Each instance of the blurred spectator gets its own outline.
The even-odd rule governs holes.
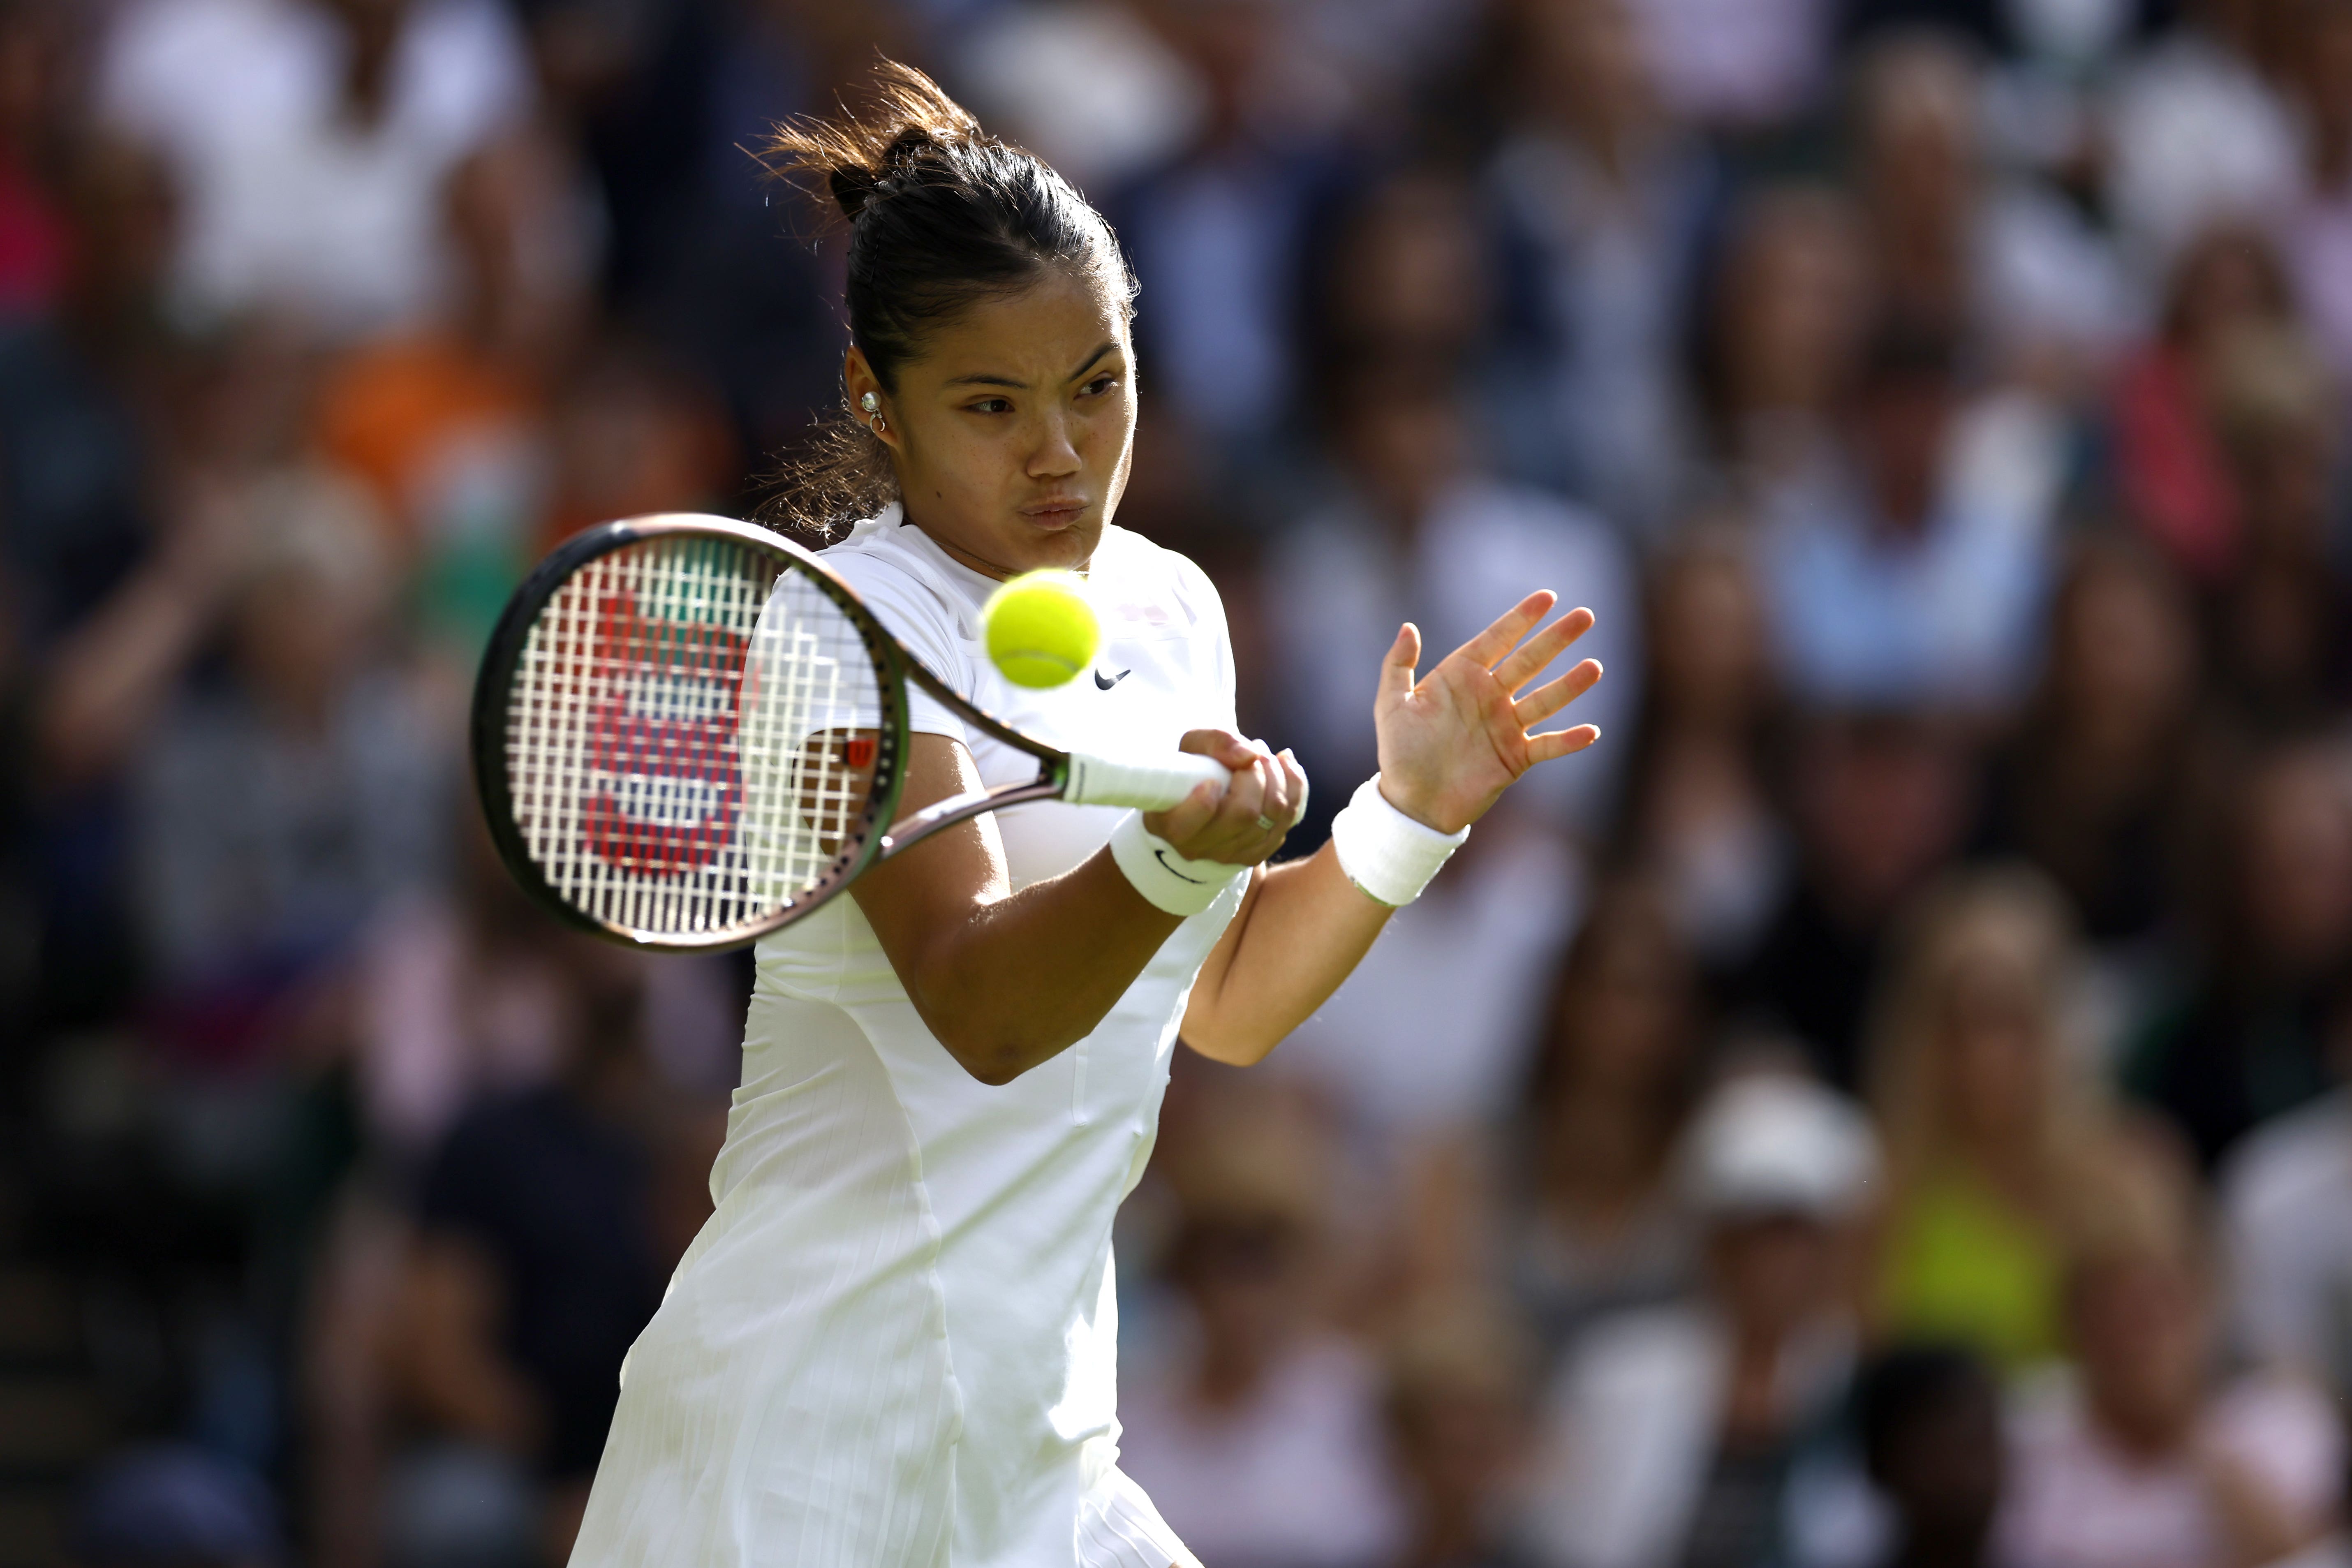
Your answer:
[[[2173,271],[2158,336],[2124,368],[2113,412],[2115,484],[2128,516],[2174,563],[2200,582],[2210,583],[2228,575],[2241,547],[2242,501],[2212,414],[2214,381],[2227,344],[2251,327],[2279,327],[2289,320],[2292,307],[2284,273],[2267,239],[2258,230],[2221,225],[2203,231],[2183,249]]]
[[[1879,1242],[1876,1296],[1884,1328],[1895,1337],[1963,1343],[2012,1373],[2060,1352],[2063,1270],[2087,1212],[2109,1188],[2157,1157],[2151,1146],[2126,1132],[2103,1100],[2091,1047],[2080,1030],[2084,974],[2067,909],[2051,886],[2021,868],[1971,872],[1940,889],[1918,910],[1876,1006],[1869,1063],[1872,1097],[1889,1160],[1890,1191]]]
[[[2333,1410],[2306,1386],[2273,1377],[2221,1377],[2212,1347],[2212,1282],[2179,1194],[2149,1189],[2118,1209],[2070,1271],[2068,1332],[2080,1384],[2054,1384],[2022,1407],[2012,1427],[2011,1489],[2000,1531],[2008,1556],[2021,1563],[2066,1568],[2224,1568],[2280,1561],[2317,1541],[2332,1526],[2343,1489],[2344,1436]]]
[[[83,1489],[70,1542],[73,1568],[277,1568],[284,1560],[276,1504],[262,1479],[230,1462],[191,1447],[167,1443],[134,1449],[103,1462]]]
[[[877,56],[921,59],[920,6],[883,0],[845,5],[822,0],[704,0],[660,5],[589,0],[528,0],[543,73],[592,165],[607,221],[605,300],[614,322],[688,372],[732,426],[731,440],[755,469],[803,444],[817,412],[839,405],[843,333],[838,315],[839,234],[793,191],[770,182],[757,156],[778,121],[857,102],[870,90]]]
[[[2227,1302],[2235,1345],[2266,1367],[2314,1379],[2344,1401],[2352,1378],[2352,1209],[2343,1199],[2352,1174],[2352,1091],[2343,1085],[2352,1073],[2352,984],[2339,985],[2327,1009],[2327,1062],[2339,1085],[2326,1099],[2271,1121],[2250,1132],[2225,1163],[2220,1177],[2231,1299]]]
[[[2285,251],[2298,286],[2302,307],[2341,381],[2352,385],[2352,7],[2335,0],[2308,0],[2294,8],[2301,25],[2295,46],[2301,108],[2305,118],[2308,191],[2285,231]]]
[[[1558,1359],[1599,1313],[1672,1300],[1695,1280],[1697,1247],[1691,1216],[1675,1183],[1673,1161],[1699,1087],[1703,1019],[1691,955],[1662,900],[1647,887],[1628,883],[1609,888],[1594,902],[1561,971],[1529,1091],[1523,1187],[1506,1205],[1504,1267],[1550,1359]]]
[[[2285,331],[2248,328],[2225,342],[2214,373],[2213,410],[2241,505],[2242,541],[2235,569],[2221,591],[2217,630],[2219,674],[2232,686],[2243,711],[2258,724],[2272,729],[2320,723],[2352,690],[2352,591],[2337,558],[2344,404],[2325,365],[2302,338]]]
[[[2179,1123],[2208,1168],[2249,1128],[2317,1097],[2328,1084],[2323,1034],[2330,989],[2352,960],[2352,805],[2344,759],[2336,746],[2290,742],[2265,750],[2248,762],[2223,807],[2212,887],[2203,914],[2205,950],[2201,968],[2184,996],[2153,1021],[2126,1066],[2132,1088]]]
[[[1706,526],[1686,531],[1651,571],[1644,619],[1646,685],[1643,706],[1631,745],[1619,837],[1636,860],[1659,878],[1683,932],[1711,973],[1727,973],[1746,958],[1778,900],[1790,872],[1790,846],[1770,790],[1770,763],[1783,721],[1763,604],[1750,553],[1731,526]]]
[[[1494,292],[1490,258],[1471,192],[1458,176],[1438,164],[1403,168],[1373,181],[1339,208],[1328,237],[1312,247],[1311,260],[1318,281],[1307,314],[1317,378],[1344,379],[1383,357],[1417,359],[1431,367],[1465,363],[1488,329]]]
[[[1737,204],[1697,328],[1700,392],[1711,424],[1716,458],[1734,480],[1768,492],[1820,461],[1861,360],[1873,314],[1875,285],[1860,216],[1843,195],[1822,187],[1768,185]]]
[[[590,347],[567,378],[552,411],[556,481],[549,519],[534,548],[545,549],[583,528],[611,520],[663,511],[707,510],[722,504],[740,458],[719,411],[700,385],[652,346],[623,338],[609,338]]]
[[[47,313],[61,298],[75,241],[51,181],[58,161],[71,151],[62,143],[71,123],[72,30],[60,8],[52,4],[18,4],[0,16],[0,319],[16,320]]]
[[[1488,175],[1511,229],[1537,264],[1517,342],[1538,350],[1524,395],[1509,396],[1503,418],[1513,468],[1565,488],[1622,528],[1641,534],[1663,526],[1687,484],[1694,430],[1681,374],[1681,317],[1693,286],[1696,247],[1719,191],[1714,160],[1664,116],[1627,0],[1527,0],[1504,11],[1517,21],[1508,49],[1519,70],[1517,114]]]
[[[1306,111],[1318,95],[1298,89],[1312,62],[1284,47],[1287,6],[1273,0],[1156,0],[1145,12],[1200,79],[1206,101],[1197,134],[1178,154],[1113,197],[1108,208],[1142,284],[1144,300],[1137,322],[1141,353],[1183,420],[1213,440],[1223,456],[1264,456],[1302,386],[1293,360],[1301,321],[1299,292],[1309,219],[1342,154]]]
[[[665,1279],[710,1206],[702,1178],[717,1151],[719,1127],[654,1092],[635,989],[578,966],[572,974],[574,1049],[555,1084],[482,1103],[451,1132],[422,1184],[414,1245],[388,1338],[396,1385],[415,1429],[387,1483],[391,1565],[563,1559],[614,1410],[624,1355],[659,1302]],[[519,1517],[528,1521],[528,1535],[499,1551]]]
[[[1766,1075],[1735,1079],[1719,1090],[1693,1124],[1683,1154],[1688,1197],[1706,1221],[1706,1287],[1698,1300],[1638,1310],[1593,1327],[1547,1392],[1528,1539],[1538,1561],[1570,1568],[1725,1568],[1777,1561],[1788,1539],[1787,1487],[1801,1455],[1836,1424],[1853,1363],[1855,1331],[1845,1305],[1852,1227],[1876,1184],[1876,1152],[1865,1121],[1843,1099],[1801,1079]]]
[[[1392,1561],[1396,1568],[1523,1568],[1526,1561],[1508,1540],[1510,1500],[1526,1468],[1533,1358],[1510,1321],[1466,1301],[1438,1304],[1409,1320],[1388,1353],[1386,1414],[1403,1499],[1412,1511],[1408,1544]]]
[[[1207,109],[1205,87],[1195,70],[1128,5],[1113,0],[1023,0],[985,9],[965,39],[959,76],[973,112],[1045,160],[1082,190],[1104,193],[1175,155],[1199,131]]]
[[[1559,610],[1587,605],[1599,620],[1569,657],[1600,658],[1609,676],[1580,705],[1582,720],[1610,731],[1635,709],[1641,691],[1639,604],[1628,554],[1603,522],[1539,490],[1491,479],[1479,465],[1465,405],[1444,366],[1411,359],[1364,364],[1333,391],[1332,481],[1322,502],[1269,542],[1260,593],[1276,668],[1284,672],[1276,716],[1311,775],[1339,795],[1378,767],[1367,715],[1382,659],[1402,622],[1411,619],[1422,632],[1423,669],[1449,655],[1536,587],[1559,594]],[[1520,805],[1542,809],[1560,826],[1589,834],[1601,828],[1618,761],[1590,752],[1531,776]]]
[[[232,1052],[282,984],[345,949],[387,897],[436,876],[449,752],[433,742],[413,695],[378,654],[385,593],[384,564],[363,510],[345,490],[315,474],[289,470],[225,500],[255,531],[247,559],[226,593],[230,658],[220,682],[193,687],[165,707],[140,763],[137,799],[141,910],[151,958],[169,987],[188,987],[190,1044]]]
[[[1891,1351],[1866,1366],[1855,1388],[1855,1420],[1868,1473],[1891,1512],[1893,1544],[1874,1568],[1993,1568],[1992,1540],[2006,1470],[2000,1390],[1988,1370],[1966,1351],[1925,1346]]]
[[[1779,643],[1793,694],[1814,703],[1885,703],[1999,711],[2018,697],[2033,667],[2048,572],[2049,496],[2036,489],[1971,483],[1953,462],[1963,401],[1954,342],[1933,331],[1897,322],[1882,329],[1844,411],[1845,448],[1786,483],[1768,502],[1762,561]]]
[[[2264,68],[2275,63],[2277,51],[2264,38],[2293,8],[2271,0],[2187,0],[2189,26],[2171,30],[2123,71],[2108,111],[2105,201],[2126,248],[2126,259],[2150,286],[2171,271],[2175,259],[2194,236],[2217,221],[2273,218],[2292,206],[2304,184],[2296,126]]]
[[[174,300],[189,321],[211,325],[267,304],[338,336],[408,325],[431,313],[446,298],[452,268],[442,215],[443,184],[454,170],[527,121],[532,102],[528,64],[509,13],[491,0],[133,0],[115,16],[100,68],[100,112],[166,161],[184,205]]]
[[[1676,116],[1733,135],[1763,133],[1783,126],[1808,110],[1823,84],[1833,11],[1832,0],[1631,0],[1664,97]]]
[[[1979,65],[1960,40],[1931,30],[1896,32],[1870,43],[1853,68],[1860,183],[1876,242],[1885,306],[1895,317],[1964,342],[1990,356],[2000,372],[2027,372],[2046,384],[2080,385],[2119,347],[2137,321],[2126,279],[2099,236],[2060,195],[2024,180],[1999,178],[1986,164],[1979,107],[1985,92]]]
[[[1800,874],[1772,917],[1752,959],[1729,985],[1734,1009],[1769,1028],[1794,1033],[1831,1084],[1858,1088],[1864,1010],[1879,975],[1880,956],[1892,923],[1907,900],[1957,849],[1969,810],[1970,781],[1966,756],[1947,725],[1898,713],[1858,713],[1817,718],[1804,724],[1795,742],[1793,816],[1801,845]]]
[[[2048,662],[2015,734],[1996,767],[1979,837],[1989,849],[2029,858],[2068,894],[2092,941],[2105,944],[2144,943],[2158,938],[2178,917],[2188,833],[2213,753],[2200,729],[2200,653],[2195,613],[2178,577],[2165,563],[2126,539],[2093,537],[2077,544],[2052,605]]]
[[[1337,1568],[1384,1560],[1403,1540],[1403,1525],[1385,1476],[1377,1371],[1360,1352],[1322,1326],[1318,1269],[1331,1235],[1331,1153],[1313,1129],[1260,1104],[1233,1106],[1198,1142],[1171,1152],[1180,1217],[1168,1267],[1190,1310],[1189,1335],[1167,1364],[1121,1378],[1121,1466],[1150,1494],[1169,1523],[1202,1558],[1236,1568]]]
[[[549,488],[542,388],[569,323],[550,319],[551,291],[520,275],[520,258],[491,210],[496,184],[522,175],[485,159],[460,171],[450,185],[453,277],[446,310],[362,345],[335,363],[320,388],[319,443],[326,456],[371,489],[384,518],[394,526],[397,556],[421,578],[427,612],[436,621],[485,630],[536,542]]]
[[[1305,1082],[1335,1114],[1361,1204],[1391,1216],[1374,1246],[1391,1246],[1410,1283],[1463,1280],[1484,1238],[1483,1214],[1464,1215],[1463,1204],[1487,1192],[1480,1181],[1491,1128],[1506,1116],[1546,1022],[1546,986],[1574,925],[1582,889],[1578,859],[1558,833],[1523,810],[1507,807],[1494,811],[1420,901],[1397,913],[1371,955],[1266,1064],[1265,1076]],[[1449,977],[1444,986],[1427,983],[1433,972]]]
[[[422,889],[388,908],[369,931],[356,964],[356,1085],[368,1130],[383,1152],[400,1160],[428,1155],[467,1106],[483,1098],[505,1098],[547,1082],[563,1063],[567,1030],[579,1027],[574,995],[581,968],[575,938],[545,918],[514,885],[479,825],[468,820],[459,831],[463,848],[454,898]],[[601,960],[598,967],[617,968],[617,954]]]

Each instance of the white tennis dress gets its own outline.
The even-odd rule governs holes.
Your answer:
[[[624,1363],[620,1399],[572,1561],[574,1568],[771,1565],[807,1568],[1167,1568],[1196,1563],[1117,1464],[1112,1217],[1147,1163],[1185,1000],[1200,966],[1239,906],[1242,881],[1182,924],[1092,1035],[1006,1086],[971,1078],[925,1028],[855,900],[846,895],[759,944],[742,1079],[711,1181],[716,1211],[680,1262],[663,1304]],[[887,626],[959,692],[1028,733],[1099,752],[1167,750],[1190,728],[1234,726],[1233,656],[1220,600],[1197,566],[1129,532],[1108,528],[1088,574],[1105,632],[1096,668],[1057,691],[1025,691],[1002,680],[981,650],[978,608],[995,584],[956,563],[893,508],[824,553]],[[1015,887],[1066,871],[1101,847],[1122,813],[1044,803],[997,815]],[[991,786],[1034,777],[1034,760],[976,733],[916,690],[913,728],[963,740]]]

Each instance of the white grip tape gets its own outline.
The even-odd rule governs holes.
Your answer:
[[[1165,912],[1187,918],[1208,909],[1237,876],[1246,875],[1248,868],[1214,861],[1191,859],[1177,854],[1173,847],[1144,827],[1139,812],[1130,812],[1115,828],[1108,845],[1114,859],[1129,881],[1147,900]]]
[[[1211,758],[1174,752],[1151,763],[1122,763],[1073,752],[1068,757],[1066,784],[1062,798],[1071,804],[1118,806],[1153,812],[1167,810],[1180,803],[1201,783],[1213,784],[1220,792],[1231,783],[1231,772]]]
[[[1363,892],[1381,903],[1398,908],[1414,901],[1450,857],[1469,836],[1468,826],[1450,836],[1412,819],[1388,802],[1379,790],[1379,773],[1362,783],[1333,821],[1330,838],[1343,871]]]

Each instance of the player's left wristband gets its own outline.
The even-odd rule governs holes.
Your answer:
[[[1246,875],[1248,868],[1212,860],[1188,858],[1178,854],[1171,845],[1144,827],[1140,812],[1129,812],[1114,830],[1108,846],[1120,870],[1146,900],[1166,912],[1186,918],[1208,909],[1237,876]]]
[[[1380,774],[1376,773],[1358,789],[1332,823],[1330,841],[1344,874],[1370,898],[1392,908],[1412,903],[1468,836],[1468,826],[1448,835],[1411,817],[1390,803],[1380,790]]]

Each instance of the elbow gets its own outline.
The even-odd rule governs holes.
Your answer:
[[[950,1046],[950,1052],[971,1078],[991,1088],[1005,1086],[1021,1075],[1030,1064],[1002,1048],[993,1051],[961,1049]]]
[[[934,1022],[931,1032],[950,1056],[975,1080],[991,1087],[1003,1087],[1074,1044],[1076,1040],[1045,1037],[1035,1033],[997,1032],[967,1026],[943,1028]]]
[[[1246,1030],[1203,1030],[1197,1034],[1188,1029],[1181,1035],[1185,1044],[1197,1054],[1229,1067],[1248,1068],[1262,1062],[1286,1036]]]

